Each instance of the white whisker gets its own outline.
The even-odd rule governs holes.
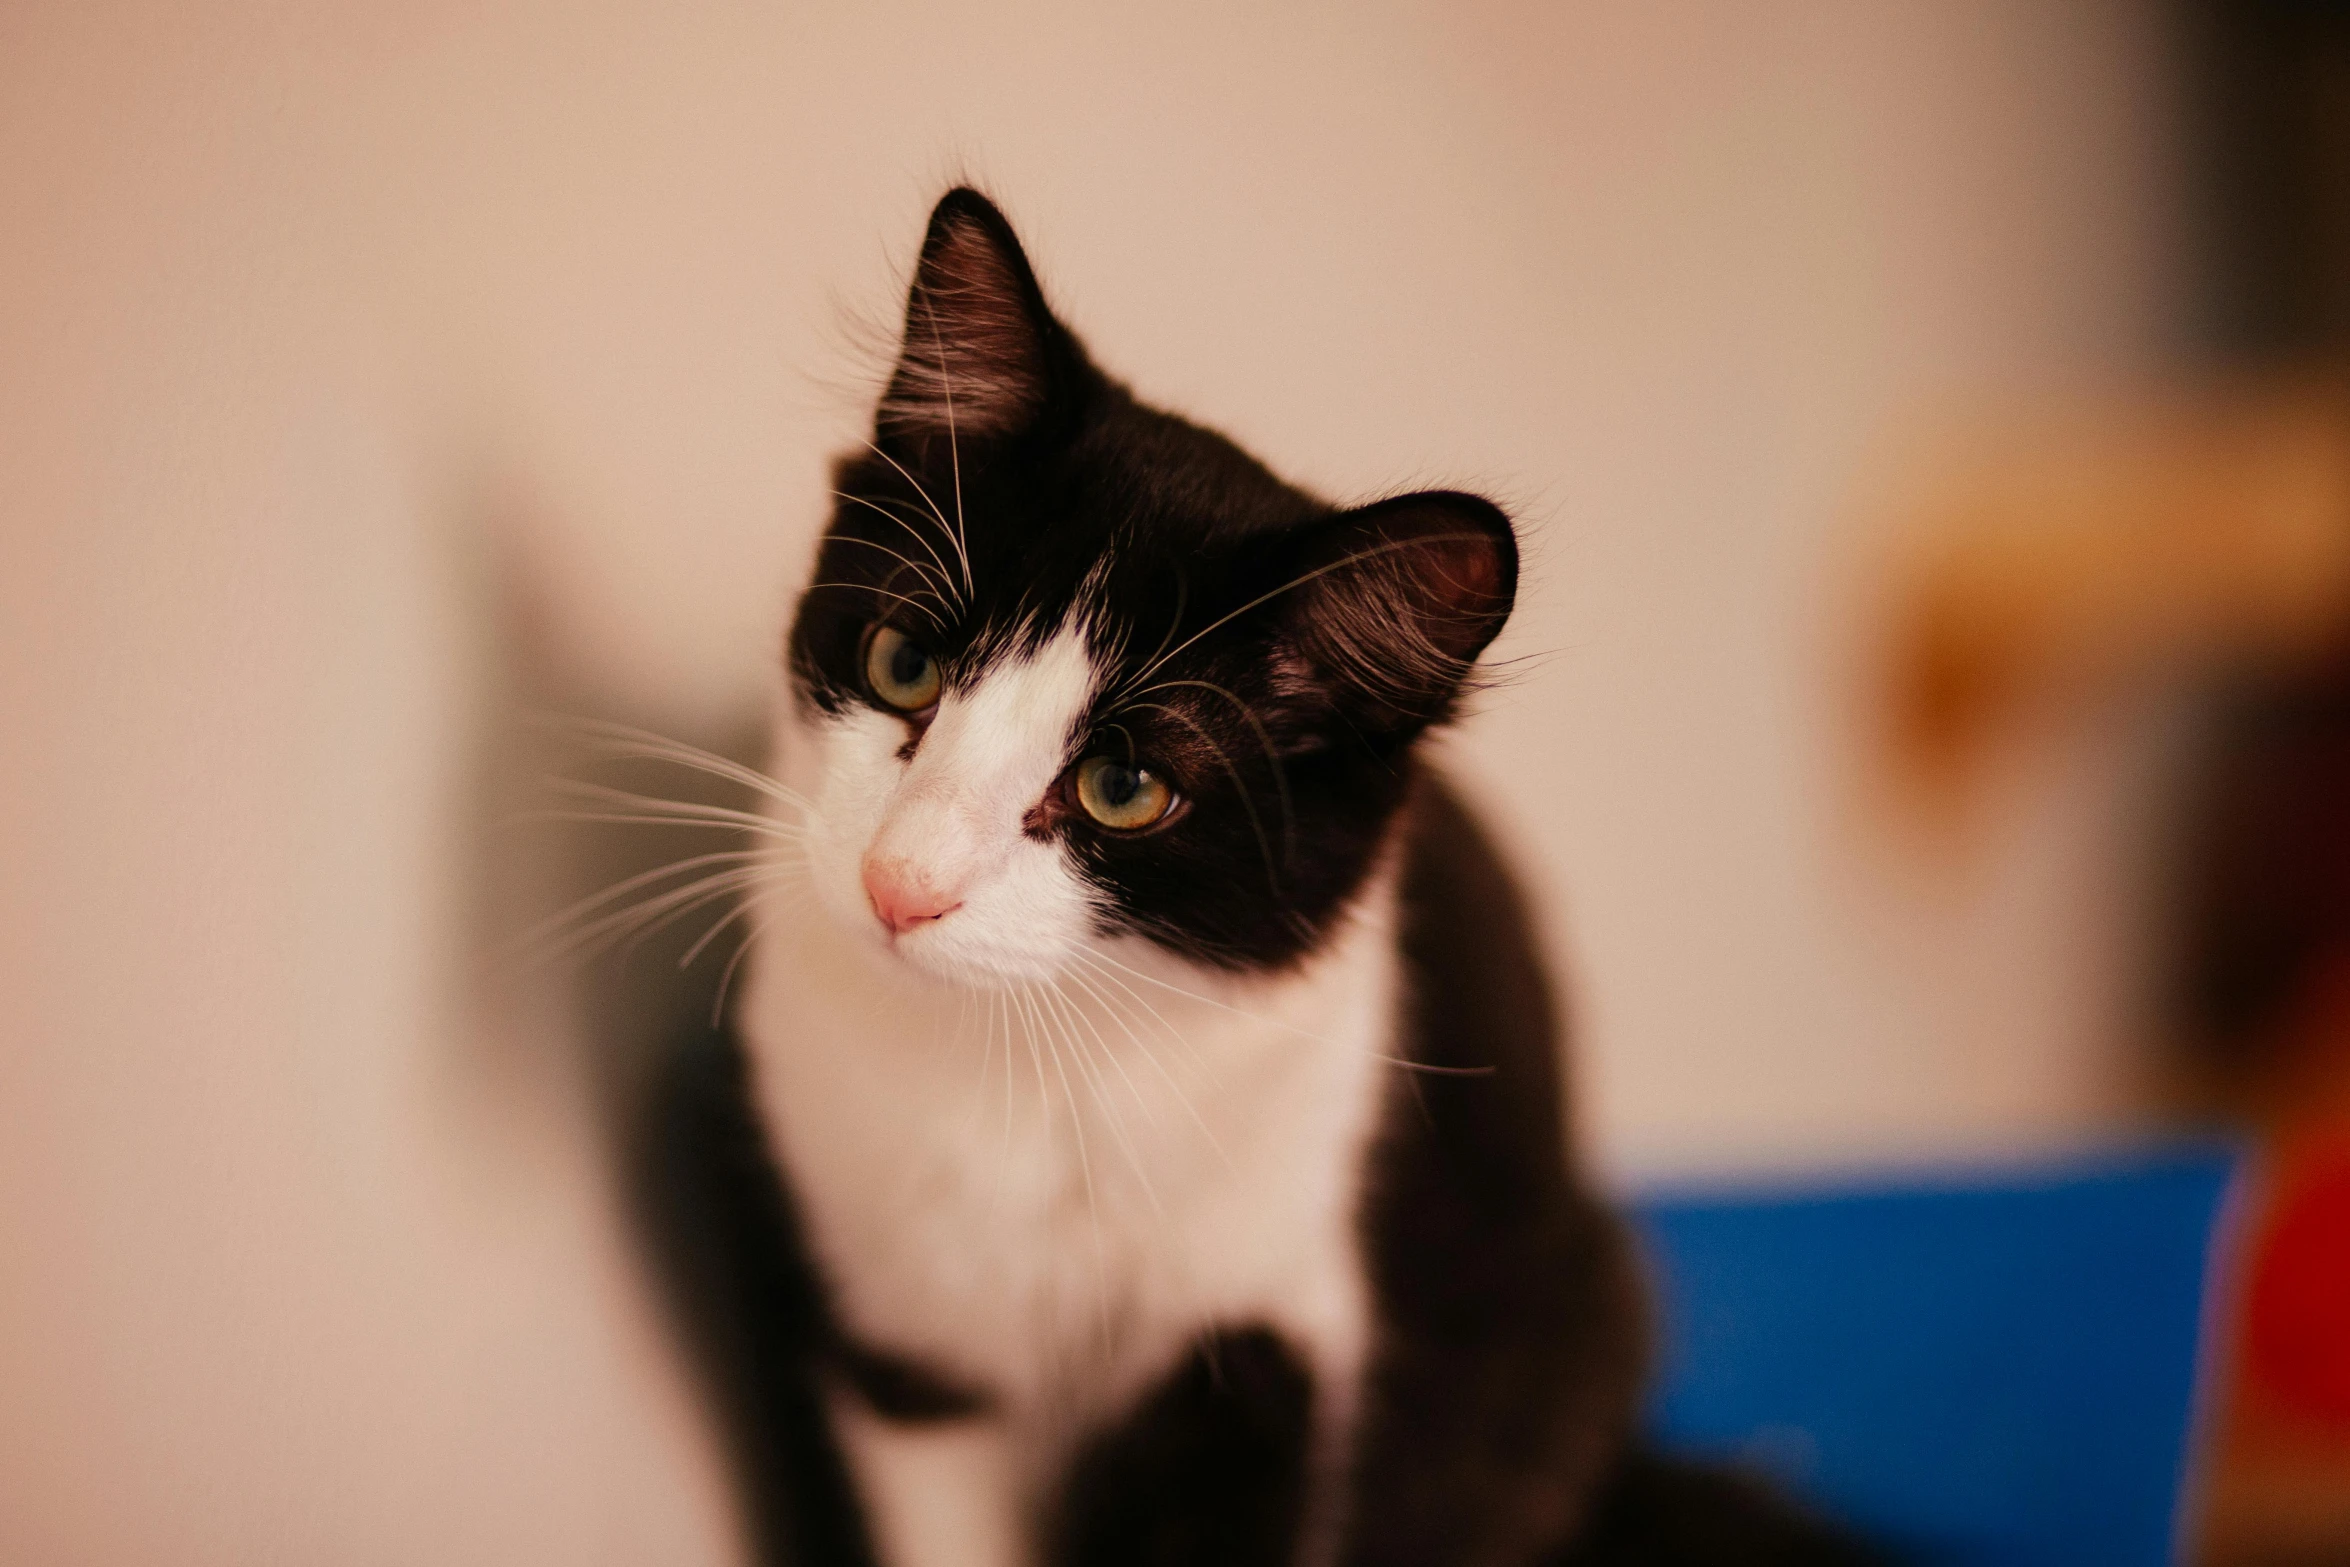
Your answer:
[[[1062,1019],[1063,1030],[1078,1064],[1079,1076],[1085,1080],[1113,1136],[1125,1156],[1154,1211],[1164,1212],[1140,1155],[1125,1130],[1124,1121],[1108,1093],[1098,1065],[1076,1030],[1076,1022],[1083,1022],[1089,1031],[1093,1026],[1062,990],[1055,979],[1043,981],[1045,994]]]
[[[864,444],[893,468],[915,489],[938,522],[942,530],[947,532],[956,545],[963,569],[966,591],[975,593],[967,545],[959,529],[953,527],[927,491],[913,475],[879,446],[868,440]]]
[[[1105,1353],[1110,1341],[1106,1249],[1101,1227],[1098,1192],[1091,1167],[1082,1111],[1074,1097],[1074,1090],[1054,1037],[1046,1030],[1043,1041],[1063,1090],[1086,1196],[1092,1237],[1097,1288],[1096,1297],[1100,1317],[1101,1343]],[[1037,1018],[1043,1018],[1042,1002],[1035,999],[1030,982],[1022,981],[1022,994],[1029,996]]]
[[[825,543],[863,546],[880,551],[899,561],[905,570],[913,572],[923,585],[923,590],[939,600],[940,604],[952,613],[957,607],[949,592],[957,591],[951,581],[936,577],[932,569],[881,543],[848,534],[834,533],[827,536]]]
[[[753,923],[721,972],[712,1006],[711,1025],[715,1029],[723,1023],[725,1002],[736,970],[764,933],[774,922],[795,908],[795,904],[784,909],[777,909]]]
[[[534,946],[579,918],[631,893],[687,871],[720,864],[756,861],[768,851],[757,849],[734,849],[710,852],[671,862],[631,876],[584,898],[535,923],[520,939],[524,947]]]
[[[1071,969],[1066,976],[1087,993],[1096,997],[1109,1015],[1128,1036],[1148,1064],[1157,1072],[1177,1101],[1228,1170],[1236,1169],[1230,1156],[1181,1084],[1117,1007],[1114,996],[1091,980],[1081,970]],[[1111,980],[1115,977],[1097,971],[1099,979]],[[1189,1054],[1188,1042],[1177,1040],[1182,1044]]]
[[[1256,1022],[1282,1029],[1318,1043],[1331,1043],[1325,1037],[1277,1018],[1252,1013],[1211,997],[1176,986],[1111,959],[1105,954],[1094,952],[1086,955],[1089,960],[1105,963],[1144,982]],[[1478,1077],[1492,1075],[1496,1068],[1490,1066],[1460,1067],[1437,1066],[1371,1051],[1372,1058],[1399,1069],[1431,1075]]]
[[[1319,1043],[1330,1043],[1323,1036],[1276,1018],[1256,1014],[1209,996],[1172,984],[1124,964],[1098,951],[1093,951],[1089,956],[1141,981],[1252,1021],[1283,1029]]]
[[[1003,1134],[995,1196],[991,1203],[991,1210],[1000,1207],[1010,1167],[1014,1082],[1015,1074],[1009,1000],[1003,992],[991,989],[987,993],[989,1026],[991,1039],[1000,1013],[1003,1027],[1005,1067]]]
[[[905,530],[933,559],[937,579],[959,604],[963,601],[963,590],[954,580],[953,573],[922,530],[911,521],[886,508],[885,503],[890,497],[879,500],[835,490],[831,494],[841,501],[866,507]],[[836,534],[831,536],[841,538],[850,536]],[[917,564],[908,559],[908,564]]]
[[[736,907],[715,923],[682,954],[677,963],[679,970],[687,968],[714,939],[730,925],[750,912],[762,897],[781,890],[789,884],[778,877],[776,885],[762,889],[740,901]],[[800,866],[778,863],[777,870],[796,869]]]
[[[891,599],[923,614],[942,632],[947,623],[937,612],[917,599],[877,585],[844,581],[820,581],[810,583],[806,591],[833,590],[868,592]]]
[[[618,759],[664,760],[734,781],[756,792],[805,811],[813,811],[813,803],[775,778],[716,753],[650,732],[612,721],[555,714],[539,714],[529,721],[541,726],[559,728],[599,741],[608,756]]]
[[[1168,1042],[1183,1053],[1185,1060],[1216,1089],[1221,1089],[1222,1083],[1196,1045],[1167,1019],[1151,1002],[1108,965],[1106,955],[1081,951],[1074,955],[1091,967],[1093,972],[1102,982],[1114,986],[1157,1023],[1159,1029]]]
[[[963,548],[963,558],[967,573],[969,565],[960,479],[959,452],[951,367],[935,313],[925,288],[920,293],[938,354],[942,390],[949,437],[950,458],[956,513],[956,536],[959,547]]]
[[[978,1081],[973,1089],[971,1109],[958,1136],[958,1142],[967,1140],[975,1129],[985,1106],[985,1093],[993,1059],[993,1041],[991,1033],[983,1037],[983,1050]],[[974,999],[974,991],[958,986],[956,1016],[953,1032],[954,1047],[958,1054],[964,1048]]]
[[[1085,997],[1099,1001],[1099,994],[1084,982],[1083,976],[1073,969],[1065,969],[1051,983],[1073,1015],[1083,1024],[1101,1050],[1102,1056],[1119,1075],[1146,1121],[1155,1127],[1157,1123],[1156,1111],[1125,1068],[1119,1053],[1111,1045],[1078,998],[1065,995],[1060,991],[1059,981],[1065,979],[1077,984]],[[1113,1011],[1112,1020],[1117,1020]]]
[[[518,813],[519,820],[600,824],[689,827],[740,833],[747,832],[796,845],[804,840],[797,831],[773,826],[760,826],[667,814],[542,809]]]
[[[573,931],[544,955],[551,957],[577,950],[600,950],[612,937],[633,944],[706,903],[755,884],[773,874],[771,865],[760,863],[715,872],[685,885],[603,917]]]
[[[556,818],[624,821],[724,827],[799,840],[808,830],[804,824],[781,822],[758,813],[694,801],[671,800],[578,780],[551,778],[545,782],[553,790],[587,800],[629,807],[641,814],[632,815],[542,811],[533,814]]]

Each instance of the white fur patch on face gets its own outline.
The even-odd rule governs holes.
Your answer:
[[[967,686],[947,691],[909,759],[905,720],[861,706],[814,723],[810,737],[817,750],[820,831],[810,847],[811,869],[825,910],[871,946],[936,977],[982,987],[1051,976],[1093,928],[1095,896],[1060,845],[1032,839],[1022,822],[1063,770],[1100,677],[1079,631],[1064,627],[1032,654],[1001,658]],[[874,912],[865,886],[868,867],[927,888],[949,912],[894,937]]]

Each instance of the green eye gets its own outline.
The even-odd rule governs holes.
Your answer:
[[[902,712],[915,713],[932,706],[939,698],[942,683],[938,667],[930,655],[900,632],[886,626],[876,626],[868,642],[865,664],[867,679],[875,696],[888,706]]]
[[[1174,794],[1166,784],[1143,769],[1105,756],[1094,756],[1080,763],[1076,772],[1077,799],[1088,815],[1104,826],[1129,832],[1147,827],[1162,819],[1174,805]]]

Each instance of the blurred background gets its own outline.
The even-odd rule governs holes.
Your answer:
[[[2350,17],[2330,4],[1923,3],[1205,7],[1178,15],[1087,6],[156,5],[12,0],[0,34],[0,1560],[31,1562],[738,1561],[742,1544],[723,1457],[636,1254],[608,1132],[630,1032],[665,1003],[596,971],[521,970],[499,956],[545,886],[593,876],[515,842],[539,754],[525,717],[554,707],[754,757],[785,615],[824,509],[825,463],[859,428],[927,206],[956,177],[990,188],[1018,223],[1056,304],[1112,370],[1336,499],[1437,482],[1493,492],[1526,526],[1531,574],[1504,647],[1520,671],[1447,748],[1536,888],[1578,1026],[1577,1119],[1610,1182],[1777,1181],[2095,1148],[2217,1126],[2254,1151],[2216,1300],[2189,1551],[2209,1562],[2350,1560],[2350,404]]]

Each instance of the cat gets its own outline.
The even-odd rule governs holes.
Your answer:
[[[731,1026],[680,1080],[664,1139],[671,1221],[727,1325],[726,1384],[771,1559],[919,1567],[1118,1563],[1339,1564],[1868,1561],[1862,1549],[1741,1480],[1672,1467],[1636,1446],[1645,1310],[1626,1233],[1585,1182],[1567,1140],[1554,1006],[1524,905],[1493,842],[1418,751],[1459,710],[1514,603],[1520,558],[1512,520],[1489,499],[1440,489],[1336,507],[1290,485],[1221,435],[1137,401],[1051,312],[1011,225],[983,195],[957,187],[933,211],[910,287],[901,347],[866,444],[837,463],[833,509],[787,640],[768,822],[778,884],[796,888],[764,914]]]

